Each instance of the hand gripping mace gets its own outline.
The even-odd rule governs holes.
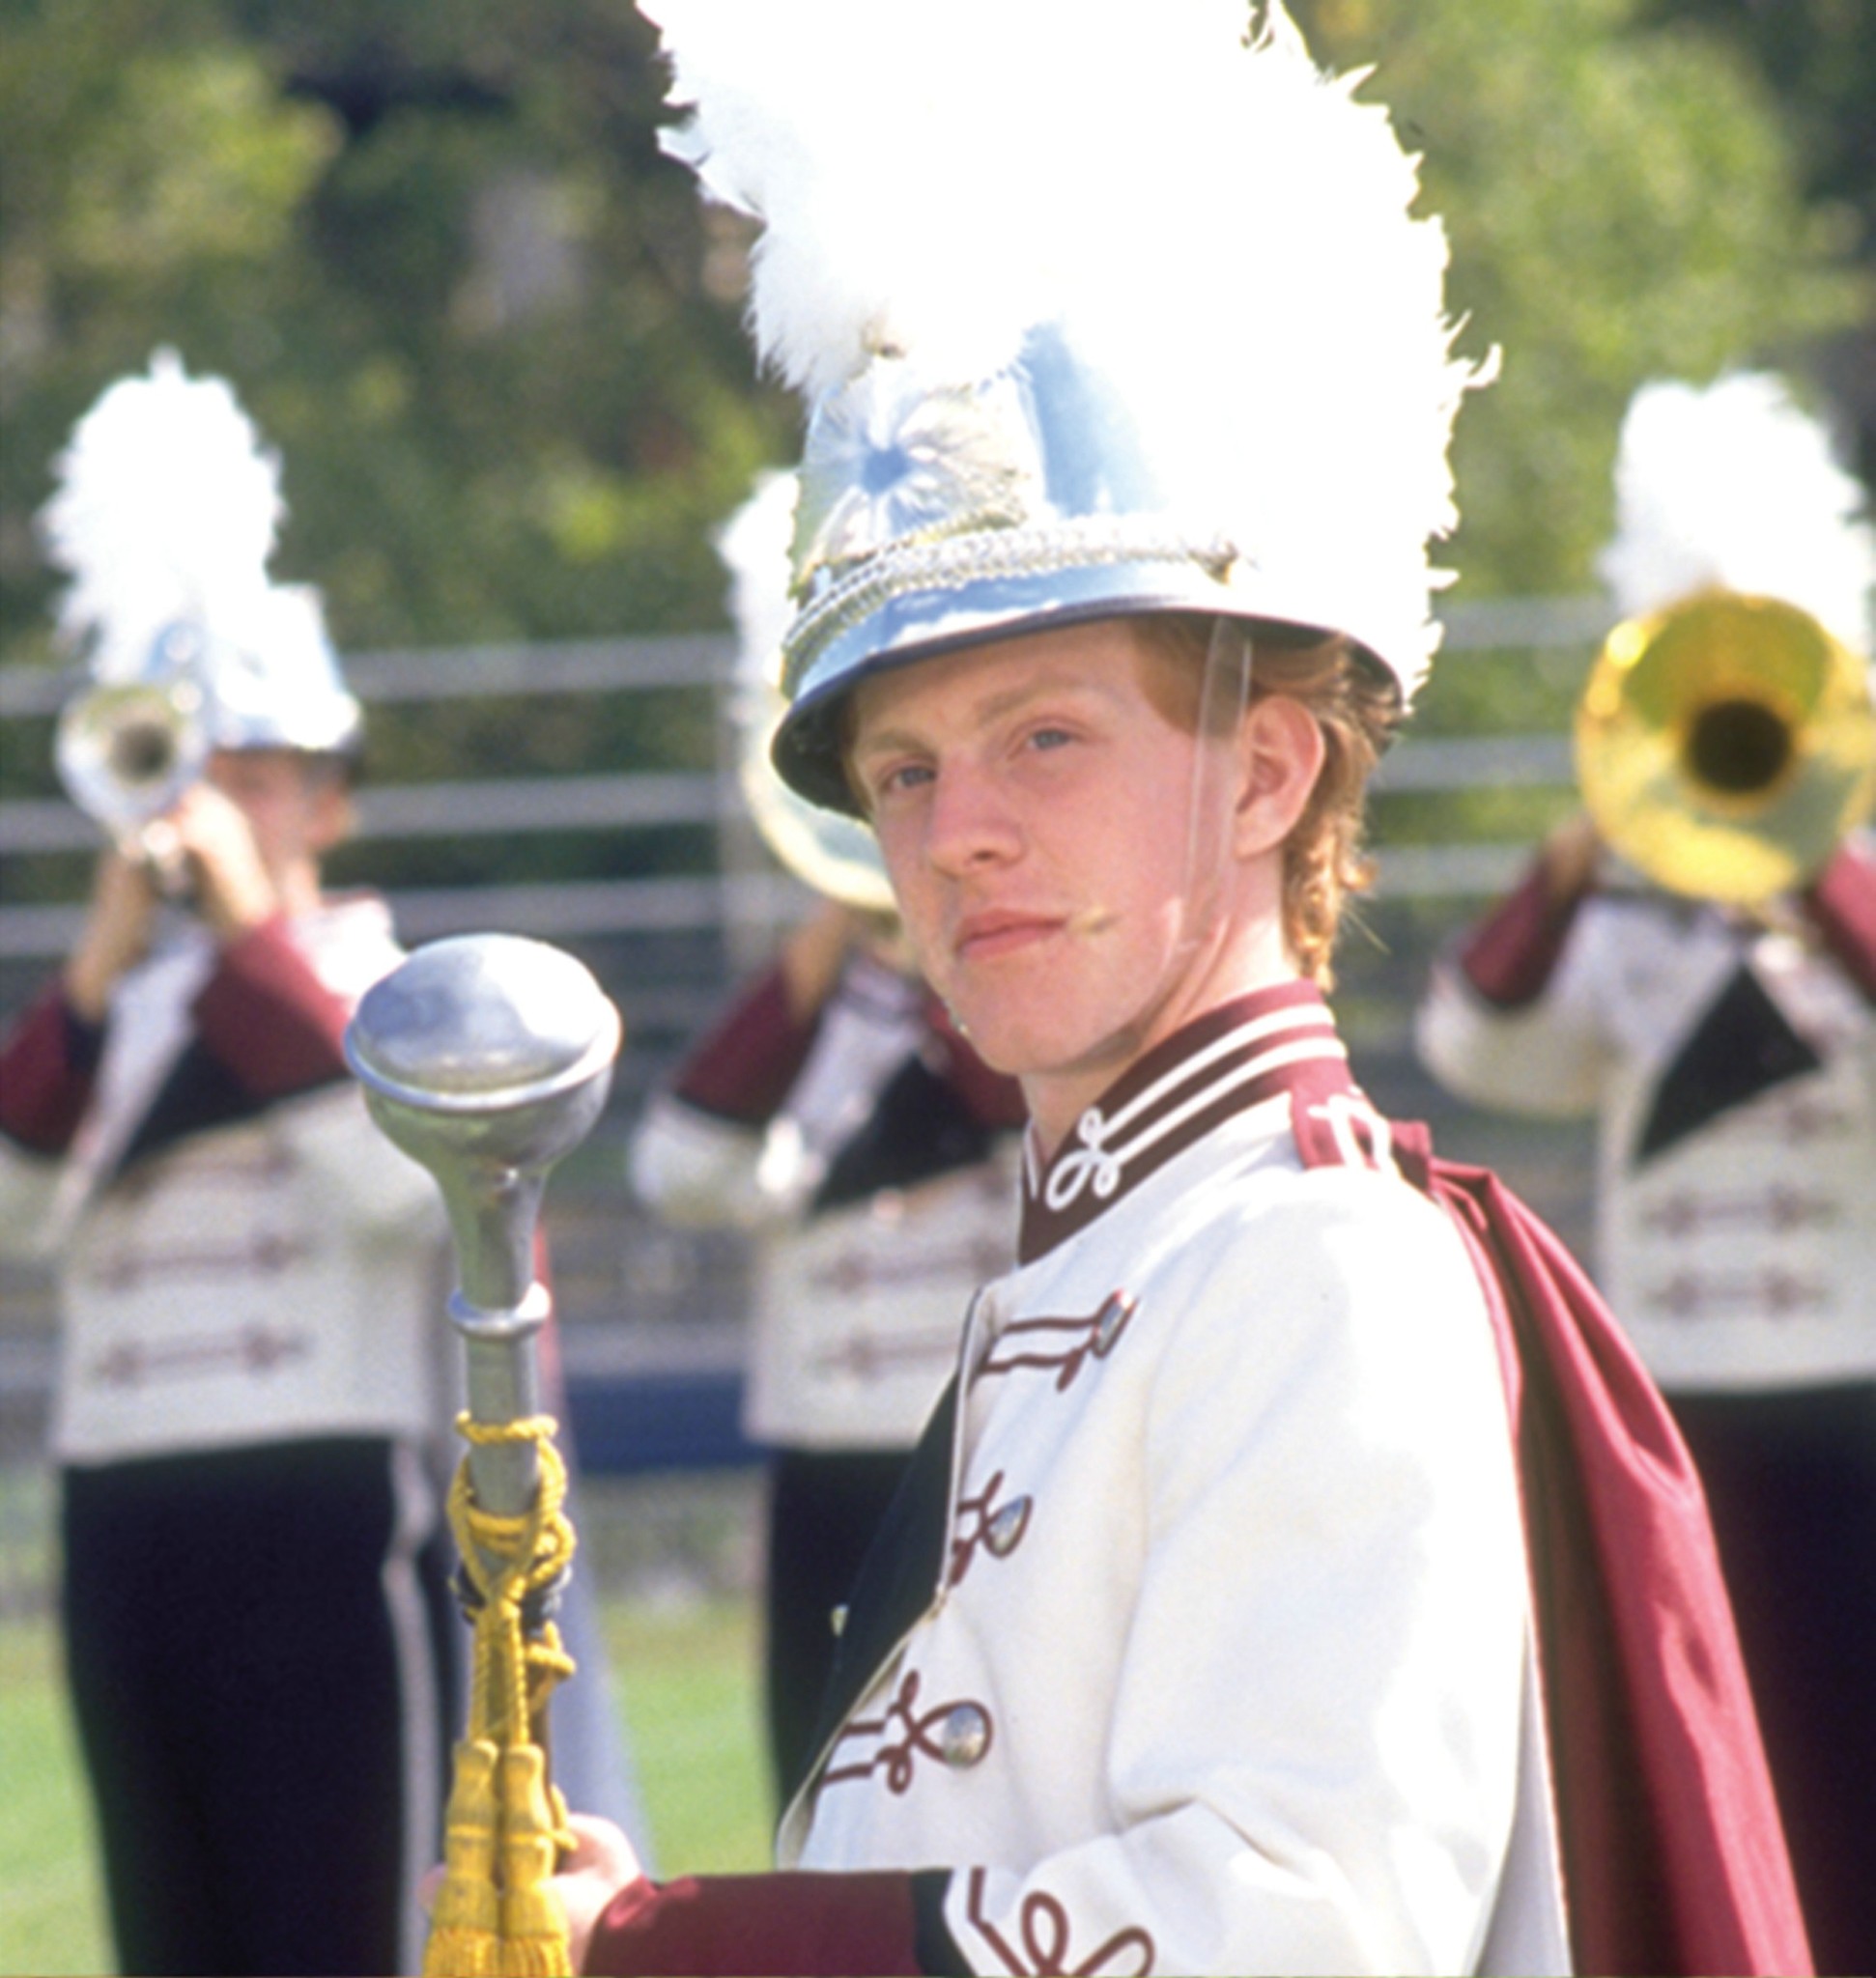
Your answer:
[[[582,964],[553,947],[506,935],[476,935],[437,942],[417,951],[366,994],[346,1034],[346,1054],[380,1129],[437,1178],[449,1216],[459,1279],[447,1314],[465,1342],[469,1407],[457,1423],[469,1447],[451,1494],[451,1515],[462,1559],[465,1602],[475,1627],[468,1733],[455,1749],[442,1879],[423,1966],[434,1978],[570,1971],[563,1915],[545,1884],[567,1835],[564,1808],[548,1780],[544,1732],[548,1693],[571,1669],[550,1613],[572,1554],[573,1533],[561,1510],[567,1473],[552,1440],[555,1425],[540,1413],[535,1337],[550,1313],[549,1293],[534,1272],[536,1224],[548,1171],[583,1140],[603,1108],[623,1031],[618,1013]]]

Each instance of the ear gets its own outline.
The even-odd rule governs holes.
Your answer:
[[[1240,860],[1272,850],[1284,843],[1302,814],[1322,768],[1327,745],[1314,715],[1299,700],[1274,692],[1257,697],[1245,711],[1240,735],[1242,773],[1234,829],[1234,849]]]

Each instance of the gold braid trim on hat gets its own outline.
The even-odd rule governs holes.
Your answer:
[[[784,694],[793,698],[810,663],[829,642],[890,602],[923,591],[952,591],[973,582],[1129,563],[1195,564],[1222,583],[1240,555],[1233,544],[1215,536],[1201,540],[1170,521],[1098,516],[1056,519],[1042,524],[992,529],[890,547],[861,560],[834,579],[802,609],[783,640],[782,681]]]

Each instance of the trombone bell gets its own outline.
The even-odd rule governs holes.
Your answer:
[[[1617,626],[1604,644],[1578,710],[1575,734],[1577,769],[1585,804],[1605,839],[1646,875],[1673,891],[1730,904],[1755,905],[1808,882],[1876,802],[1876,716],[1863,664],[1814,617],[1779,600],[1713,591]]]

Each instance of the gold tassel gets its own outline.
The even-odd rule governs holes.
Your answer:
[[[495,1878],[497,1852],[497,1747],[487,1738],[459,1741],[454,1750],[452,1781],[446,1815],[444,1877],[434,1909],[423,1961],[424,1978],[498,1978],[501,1971],[500,1916]]]
[[[501,1970],[506,1978],[572,1978],[564,1914],[545,1884],[554,1869],[558,1848],[558,1825],[550,1807],[543,1754],[536,1746],[513,1746],[501,1753],[499,1767],[501,1902]]]
[[[445,1845],[445,1872],[425,1951],[423,1978],[572,1978],[565,1915],[548,1886],[561,1847],[570,1845],[562,1801],[548,1782],[545,1755],[532,1739],[532,1722],[557,1682],[574,1671],[551,1622],[535,1641],[526,1640],[521,1619],[529,1597],[543,1593],[563,1575],[571,1559],[575,1535],[561,1509],[566,1491],[566,1469],[551,1440],[555,1425],[544,1416],[495,1427],[462,1418],[457,1427],[473,1444],[533,1442],[539,1458],[540,1486],[533,1510],[523,1517],[494,1517],[474,1506],[466,1460],[450,1492],[450,1517],[463,1564],[476,1593],[469,1735],[455,1749]]]

